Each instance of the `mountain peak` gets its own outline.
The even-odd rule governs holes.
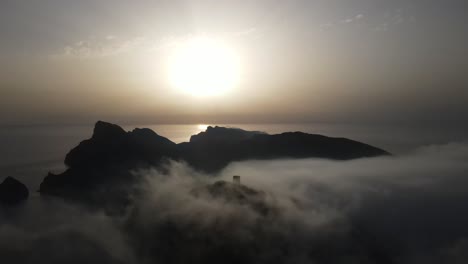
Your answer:
[[[95,139],[99,140],[103,139],[106,140],[110,138],[114,139],[113,138],[121,136],[126,134],[126,131],[118,125],[102,121],[98,121],[95,125],[92,138]]]
[[[17,204],[27,199],[29,195],[29,192],[27,188],[24,184],[12,177],[7,177],[0,185],[0,203],[6,205],[12,205]]]
[[[265,134],[267,133],[256,131],[249,131],[243,130],[239,128],[233,128],[217,126],[214,127],[210,126],[204,132],[200,132],[199,134],[191,136],[190,142],[195,142],[218,141],[238,141],[250,138],[257,134]]]

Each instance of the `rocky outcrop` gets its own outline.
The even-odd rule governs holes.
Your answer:
[[[162,157],[174,157],[176,149],[176,144],[164,137],[160,136],[150,129],[135,129],[130,132],[126,132],[120,126],[99,121],[95,126],[92,138],[83,141],[66,155],[65,164],[70,168],[83,170],[84,169],[108,168],[110,166],[116,166],[123,167],[127,166],[132,167],[140,163],[147,163],[153,165],[159,162]]]
[[[208,126],[206,131],[200,133],[196,135],[191,136],[190,143],[199,143],[222,142],[237,142],[249,139],[256,135],[262,134],[266,136],[266,133],[257,131],[247,131],[237,128],[230,128],[215,126],[216,127]]]
[[[15,179],[11,177],[7,177],[0,185],[0,205],[16,205],[28,199],[29,193],[28,188],[22,183]]]
[[[384,155],[389,155],[389,153],[381,149],[359,142],[344,138],[337,138],[327,137],[322,135],[310,134],[299,132],[290,132],[274,135],[270,135],[265,133],[245,131],[238,129],[232,129],[220,127],[208,127],[207,131],[191,137],[190,143],[182,143],[178,145],[183,158],[192,166],[202,171],[213,172],[220,170],[229,164],[230,162],[257,159],[300,158],[306,158],[310,157],[325,158],[339,160],[343,160]]]
[[[191,137],[190,142],[176,144],[148,129],[138,129],[128,132],[116,125],[100,121],[95,126],[93,136],[89,139],[83,141],[66,155],[65,164],[69,167],[64,173],[57,175],[49,173],[40,186],[40,193],[62,196],[83,197],[89,197],[89,193],[98,194],[96,199],[101,200],[104,195],[111,193],[121,197],[119,188],[132,182],[131,170],[136,168],[157,167],[166,159],[185,161],[191,166],[198,170],[210,173],[219,171],[231,162],[256,159],[301,158],[315,157],[341,160],[384,155],[389,155],[386,151],[366,144],[343,138],[335,138],[299,132],[291,132],[274,135],[253,131],[221,127],[208,127],[207,130]]]
[[[93,134],[91,138],[83,141],[66,155],[65,162],[68,168],[65,172],[58,174],[49,173],[44,179],[40,186],[39,193],[101,203],[114,203],[118,200],[127,201],[127,190],[134,178],[129,170],[153,166],[158,166],[164,158],[177,158],[176,144],[164,137],[160,136],[150,129],[135,129],[129,132],[124,131],[121,127],[106,122],[98,121],[95,126]]]
[[[245,206],[249,206],[251,209],[264,216],[276,213],[276,208],[271,204],[267,202],[267,195],[263,192],[244,185],[225,181],[217,181],[217,182],[193,189],[190,194],[197,198],[203,197],[209,200],[218,199],[225,203],[242,205]]]

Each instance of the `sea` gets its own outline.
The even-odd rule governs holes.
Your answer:
[[[247,130],[258,131],[274,134],[291,131],[299,131],[335,137],[345,137],[382,148],[396,155],[403,155],[423,146],[435,144],[444,144],[452,142],[466,141],[468,133],[457,129],[427,129],[423,127],[364,125],[309,123],[305,124],[168,124],[154,124],[124,125],[124,129],[129,131],[135,128],[150,128],[158,134],[178,143],[189,141],[190,136],[205,131],[207,127],[216,125],[239,128]],[[51,125],[17,126],[0,126],[0,181],[9,176],[13,176],[26,184],[30,190],[37,190],[43,178],[50,172],[58,173],[66,169],[63,161],[66,154],[81,141],[91,137],[94,124],[87,125]]]

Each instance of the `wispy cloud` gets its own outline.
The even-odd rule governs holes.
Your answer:
[[[171,36],[158,38],[145,36],[125,37],[121,37],[111,34],[100,37],[93,36],[86,39],[77,41],[67,45],[57,52],[51,55],[54,58],[63,58],[86,59],[101,58],[117,56],[132,53],[152,53],[178,45],[191,38],[196,37],[195,35]],[[248,37],[257,34],[257,28],[253,27],[237,31],[232,31],[217,35],[216,37],[226,39]]]
[[[410,14],[409,10],[401,8],[398,9],[390,10],[380,16],[381,17],[371,19],[367,17],[361,13],[354,16],[348,17],[342,19],[337,21],[333,21],[325,23],[319,25],[320,31],[325,31],[333,29],[338,29],[345,26],[359,23],[359,25],[370,30],[379,31],[386,31],[393,27],[406,23],[414,22],[415,17]]]
[[[374,29],[377,31],[386,31],[390,29],[392,27],[398,26],[405,23],[410,23],[415,21],[415,17],[408,12],[407,10],[401,9],[396,9],[390,11],[385,14],[384,15],[382,21],[376,25],[375,25]]]
[[[351,17],[345,18],[341,20],[333,22],[325,23],[324,23],[319,26],[320,28],[320,30],[327,30],[331,29],[340,25],[356,23],[356,22],[365,18],[364,14],[358,14],[356,15]]]
[[[349,18],[348,18],[344,20],[340,21],[343,23],[347,23],[347,24],[355,22],[364,18],[364,15],[363,14],[359,14],[353,17]]]
[[[136,50],[148,50],[148,40],[144,37],[137,37],[126,39],[119,38],[113,35],[109,35],[101,38],[92,37],[85,40],[81,40],[66,46],[61,50],[51,56],[55,58],[79,58],[81,59],[98,58],[114,56],[132,52]]]
[[[257,32],[257,28],[253,27],[249,28],[246,28],[248,29],[232,32],[228,33],[228,35],[237,36],[243,36],[255,34]]]

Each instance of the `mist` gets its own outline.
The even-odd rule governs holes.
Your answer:
[[[235,162],[216,175],[206,175],[195,171],[183,163],[169,162],[162,169],[138,170],[133,173],[140,183],[132,188],[132,204],[123,214],[113,214],[53,198],[35,197],[19,208],[0,208],[0,255],[9,263],[215,263],[462,263],[468,261],[468,214],[465,209],[468,202],[467,183],[468,161],[468,142],[428,146],[405,155],[342,161],[316,159]],[[233,175],[240,175],[247,195],[241,199],[215,195],[207,187],[220,180],[231,181]]]

